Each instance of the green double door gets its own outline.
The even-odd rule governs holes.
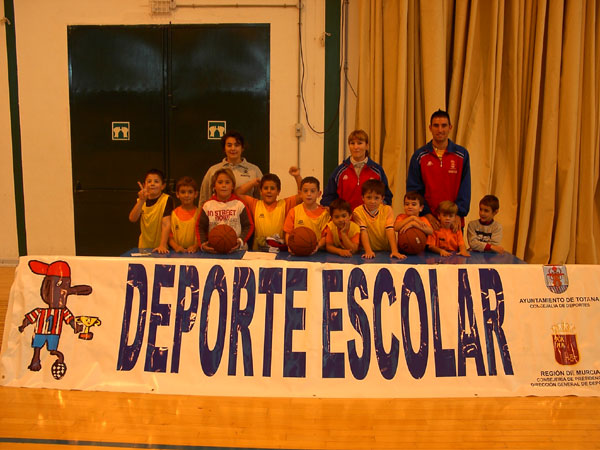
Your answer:
[[[168,180],[167,189],[173,194],[175,179],[185,175],[193,176],[200,184],[207,169],[224,158],[219,139],[220,124],[224,123],[227,130],[239,130],[249,143],[244,156],[266,173],[269,168],[269,124],[270,30],[268,24],[234,24],[226,25],[98,26],[70,26],[68,30],[72,165],[76,251],[78,255],[117,256],[138,245],[139,225],[128,222],[128,213],[136,201],[139,182],[148,169],[159,168],[165,172]]]

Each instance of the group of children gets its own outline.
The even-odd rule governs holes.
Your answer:
[[[265,251],[284,248],[292,231],[300,225],[312,229],[317,237],[317,243],[313,253],[321,249],[347,258],[362,249],[362,256],[369,259],[374,257],[376,251],[387,251],[392,258],[402,259],[407,257],[398,251],[397,236],[412,227],[416,227],[426,234],[428,249],[443,256],[456,252],[464,256],[469,256],[461,230],[454,225],[458,207],[452,201],[444,201],[437,207],[441,227],[435,231],[425,217],[420,217],[425,200],[418,192],[408,192],[404,198],[404,213],[395,217],[391,206],[385,203],[389,190],[385,176],[377,177],[378,166],[368,159],[368,137],[363,130],[355,130],[348,139],[352,154],[345,166],[359,174],[366,165],[375,174],[359,183],[360,203],[356,191],[352,193],[352,201],[356,206],[340,197],[328,199],[328,207],[318,203],[322,193],[319,180],[312,176],[301,178],[299,169],[291,166],[289,173],[296,181],[299,193],[284,199],[278,199],[282,183],[276,174],[267,174],[236,187],[236,177],[230,168],[220,168],[212,174],[210,185],[212,196],[197,207],[199,189],[193,178],[185,176],[177,181],[175,194],[181,205],[174,209],[173,199],[163,192],[166,186],[164,176],[160,170],[152,169],[146,175],[143,184],[138,182],[140,189],[137,200],[128,217],[133,222],[140,220],[141,232],[138,247],[166,254],[170,248],[179,253],[216,252],[209,244],[208,234],[216,225],[227,224],[235,230],[239,240],[232,251],[247,249],[250,241],[252,250]],[[479,219],[468,223],[467,236],[470,248],[475,251],[493,251],[501,254],[502,226],[493,220],[499,209],[498,199],[492,195],[485,195],[479,203]],[[329,179],[329,193],[336,191],[335,180]],[[260,200],[245,194],[256,190],[260,191]],[[357,162],[363,162],[360,168],[356,170]]]

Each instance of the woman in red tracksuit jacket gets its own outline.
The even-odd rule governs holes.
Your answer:
[[[387,177],[382,167],[373,161],[368,156],[368,136],[366,132],[362,130],[355,130],[348,136],[348,144],[351,156],[344,160],[333,172],[329,178],[321,202],[322,206],[328,206],[334,199],[341,198],[349,202],[353,210],[363,203],[361,191],[361,187],[364,182],[370,179],[375,179],[380,180],[384,183],[385,187],[384,203],[390,205],[392,201],[392,193],[389,187]]]

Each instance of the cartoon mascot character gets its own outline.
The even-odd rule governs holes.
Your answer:
[[[69,295],[89,295],[92,291],[92,287],[88,285],[71,286],[71,269],[66,261],[56,261],[49,264],[32,259],[29,263],[30,269],[36,274],[45,276],[41,284],[40,294],[42,299],[48,306],[47,308],[38,307],[26,314],[22,323],[18,328],[21,334],[29,324],[34,324],[34,336],[32,340],[33,356],[28,368],[32,371],[41,371],[41,350],[45,344],[50,354],[57,357],[52,367],[52,374],[57,380],[62,378],[66,372],[66,366],[63,353],[58,350],[58,345],[63,323],[70,325],[76,335],[82,330],[83,325],[77,321],[72,313],[67,307],[67,299]]]

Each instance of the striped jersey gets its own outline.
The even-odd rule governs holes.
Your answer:
[[[63,322],[69,324],[74,319],[74,315],[66,308],[35,308],[35,309],[26,314],[25,316],[29,322],[34,323],[35,321],[35,333],[45,335],[60,335],[62,331],[62,326]]]

